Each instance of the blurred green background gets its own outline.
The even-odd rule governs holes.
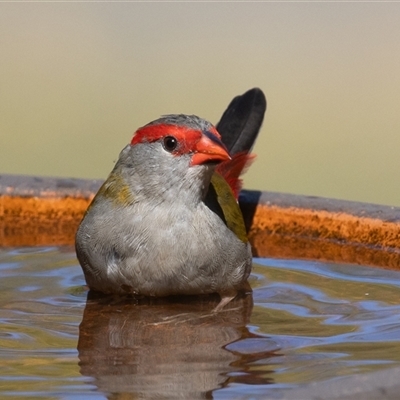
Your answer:
[[[83,3],[54,2],[50,3],[0,3],[0,173],[92,178],[106,178],[121,149],[127,144],[136,128],[167,113],[191,113],[216,123],[232,97],[256,86],[262,88],[268,99],[268,110],[259,141],[255,148],[258,158],[245,177],[245,187],[249,188],[329,197],[400,206],[399,176],[400,166],[400,3],[327,2],[277,3]]]

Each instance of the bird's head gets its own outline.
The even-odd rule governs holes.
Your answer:
[[[148,191],[153,190],[154,194],[165,193],[169,188],[174,187],[196,192],[196,186],[200,191],[202,197],[207,190],[211,176],[217,164],[230,159],[229,153],[215,127],[207,121],[196,116],[180,115],[167,115],[144,126],[136,131],[130,143],[121,153],[118,164],[123,167],[124,171],[134,179],[128,179],[137,185],[140,190]]]
[[[207,163],[216,163],[230,159],[228,151],[222,142],[219,134],[214,126],[210,123],[196,116],[180,115],[168,115],[152,122],[137,130],[131,142],[132,146],[149,143],[156,143],[166,154],[170,154],[174,157],[180,157],[185,156],[190,160],[189,166],[201,165]]]

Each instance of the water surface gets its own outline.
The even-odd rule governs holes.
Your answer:
[[[0,294],[0,394],[18,397],[41,398],[167,398],[261,398],[278,395],[281,390],[300,387],[310,382],[327,381],[340,377],[392,368],[400,365],[400,272],[368,267],[282,259],[255,259],[251,282],[253,295],[238,299],[216,316],[210,312],[219,300],[211,296],[203,299],[188,298],[139,304],[133,301],[88,298],[82,273],[72,247],[44,247],[40,248],[14,248],[0,250],[1,289]]]

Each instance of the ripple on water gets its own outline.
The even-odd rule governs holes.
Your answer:
[[[212,392],[213,398],[262,398],[288,388],[297,388],[308,382],[321,381],[400,365],[400,272],[360,266],[293,260],[269,259],[255,259],[251,282],[254,289],[253,296],[238,300],[217,316],[210,313],[216,299],[180,301],[137,305],[131,302],[117,301],[88,300],[84,279],[72,247],[44,247],[40,248],[16,248],[0,250],[0,268],[2,288],[0,292],[0,355],[2,362],[0,369],[0,393],[18,396],[41,397],[106,397],[110,393],[132,393],[147,398],[201,398]]]

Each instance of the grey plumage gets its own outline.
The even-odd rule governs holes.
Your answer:
[[[107,182],[115,187],[111,190],[118,192],[129,190],[131,195],[122,201],[108,195],[101,191],[94,200],[78,230],[76,238],[76,250],[90,288],[107,293],[131,293],[148,296],[164,296],[176,294],[226,293],[237,291],[249,275],[251,267],[251,252],[249,243],[243,243],[227,227],[216,214],[205,205],[203,201],[215,166],[210,164],[188,169],[189,155],[176,158],[164,151],[159,143],[125,147]]]

